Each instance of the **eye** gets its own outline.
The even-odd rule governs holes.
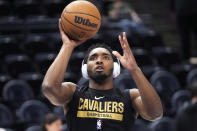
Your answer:
[[[96,56],[92,56],[88,59],[91,60],[96,60]]]
[[[109,60],[110,58],[110,57],[106,55],[103,57],[105,60]]]

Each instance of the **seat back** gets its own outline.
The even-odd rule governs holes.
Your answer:
[[[11,105],[15,107],[20,106],[18,105],[25,101],[33,98],[34,96],[34,92],[33,94],[32,88],[29,84],[22,80],[19,80],[15,79],[17,80],[12,80],[6,83],[4,87],[3,88],[3,93],[2,95],[4,100],[10,103]]]
[[[47,105],[46,105],[42,102],[38,100],[29,100],[25,102],[24,102],[17,111],[16,114],[17,116],[21,122],[34,123],[40,123],[43,119],[46,114],[50,113],[50,110]]]
[[[13,114],[12,113],[8,107],[3,104],[0,104],[0,126],[11,126],[9,125],[13,124],[14,120]]]

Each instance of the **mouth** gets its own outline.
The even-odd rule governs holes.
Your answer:
[[[104,71],[104,68],[101,66],[97,66],[96,69],[97,73],[98,72]]]

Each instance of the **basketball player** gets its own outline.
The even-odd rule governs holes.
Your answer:
[[[63,44],[59,53],[56,58],[52,64],[49,68],[46,74],[42,84],[42,90],[45,96],[49,99],[52,104],[59,106],[63,106],[66,115],[68,127],[70,131],[94,131],[98,130],[107,131],[129,131],[131,128],[138,113],[145,119],[152,121],[156,120],[161,118],[163,113],[162,106],[160,99],[158,95],[145,77],[140,69],[137,64],[130,48],[126,37],[126,33],[123,33],[123,37],[119,35],[119,39],[123,52],[123,57],[116,51],[111,52],[111,50],[103,45],[94,47],[89,50],[87,56],[84,61],[82,69],[83,75],[85,78],[89,79],[89,86],[80,88],[76,84],[69,82],[62,82],[71,54],[74,48],[79,45],[83,43],[84,41],[77,42],[69,39],[62,29],[60,25],[61,21],[59,21],[59,25],[60,33],[62,38]],[[118,58],[123,67],[127,69],[136,83],[138,89],[122,90],[118,88],[113,88],[113,78],[117,77],[120,71],[119,62],[113,61]],[[113,55],[117,57],[113,59]]]

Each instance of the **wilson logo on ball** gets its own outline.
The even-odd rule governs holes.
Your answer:
[[[75,16],[75,20],[74,21],[75,23],[84,25],[89,27],[96,28],[97,28],[98,24],[92,23],[91,23],[89,19],[84,19],[83,17]]]

